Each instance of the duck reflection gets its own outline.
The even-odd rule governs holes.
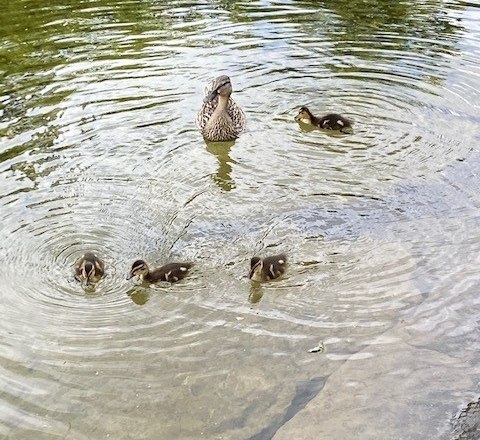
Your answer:
[[[249,295],[248,299],[251,304],[258,304],[262,298],[264,293],[262,285],[256,282],[251,284]]]
[[[206,150],[217,158],[218,162],[218,168],[216,173],[213,177],[214,181],[221,190],[228,192],[235,188],[235,184],[231,177],[232,169],[232,163],[234,163],[230,157],[229,153],[235,142],[233,140],[228,142],[206,142]]]
[[[149,289],[141,286],[139,285],[140,286],[135,286],[127,291],[127,294],[134,303],[138,305],[144,305],[149,299],[150,298]]]

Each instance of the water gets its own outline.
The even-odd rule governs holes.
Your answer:
[[[0,15],[0,296],[0,370],[0,437],[11,439],[199,439],[269,439],[321,392],[334,372],[351,365],[360,375],[372,372],[378,355],[394,355],[398,349],[398,326],[407,323],[404,343],[453,356],[470,367],[457,373],[472,381],[444,390],[445,413],[416,423],[446,430],[449,416],[473,397],[478,376],[478,274],[480,225],[479,204],[480,10],[478,2],[367,1],[140,2],[9,0]],[[235,100],[247,114],[247,131],[233,144],[205,144],[194,124],[206,81],[222,73],[231,75]],[[194,261],[195,269],[185,281],[171,286],[148,287],[125,281],[131,263],[139,257],[154,265],[173,260]],[[260,287],[251,285],[246,278],[250,256],[286,251],[291,261],[287,277]],[[304,130],[292,120],[302,104],[319,115],[337,111],[354,120],[354,135],[340,135]],[[89,248],[106,260],[107,275],[94,291],[85,291],[73,280],[72,265]],[[325,343],[326,353],[307,352],[321,341]],[[341,384],[335,389],[340,397],[350,392]],[[366,415],[375,421],[374,408]]]

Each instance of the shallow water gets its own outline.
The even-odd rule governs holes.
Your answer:
[[[364,349],[405,318],[415,331],[410,343],[458,356],[470,365],[478,363],[479,204],[480,6],[475,2],[355,1],[147,2],[10,0],[0,16],[0,296],[0,383],[0,436],[10,439],[175,439],[267,439],[310,400],[341,365],[375,355]],[[233,144],[205,144],[194,124],[206,82],[221,72],[231,75],[235,99],[247,115],[248,130]],[[156,264],[173,260],[194,261],[195,269],[187,279],[175,285],[149,287],[125,281],[130,264],[139,257]],[[262,287],[251,285],[246,278],[250,256],[285,251],[291,259],[287,276]],[[353,135],[339,135],[301,128],[293,120],[300,105],[307,105],[316,113],[339,112],[354,120]],[[85,291],[73,280],[72,265],[89,248],[106,260],[108,274],[93,291]],[[472,397],[459,391],[451,413]],[[395,340],[382,339],[385,352],[395,352]],[[307,352],[321,341],[325,343],[326,353]]]

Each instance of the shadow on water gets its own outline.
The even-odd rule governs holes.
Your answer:
[[[297,384],[295,394],[283,417],[277,422],[273,422],[267,427],[257,434],[247,439],[250,440],[270,440],[274,436],[278,429],[288,422],[291,419],[309,403],[312,399],[316,397],[323,388],[327,379],[326,377],[316,377],[314,378]]]

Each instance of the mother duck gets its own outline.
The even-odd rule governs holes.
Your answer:
[[[203,106],[197,116],[197,125],[206,141],[221,142],[236,140],[245,127],[246,121],[244,113],[231,97],[232,89],[230,78],[225,75],[221,75],[206,86]]]

